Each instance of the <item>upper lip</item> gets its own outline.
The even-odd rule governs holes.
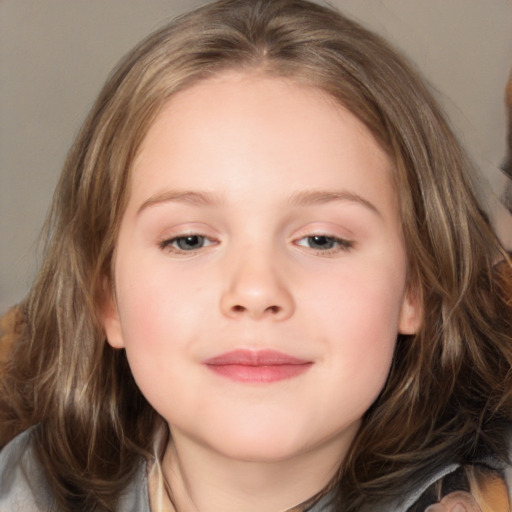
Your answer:
[[[299,365],[310,364],[311,361],[289,355],[278,351],[266,349],[262,350],[237,349],[206,359],[203,364],[215,366],[230,365],[259,366]]]

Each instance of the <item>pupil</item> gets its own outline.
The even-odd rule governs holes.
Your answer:
[[[196,235],[191,235],[193,236],[189,236],[178,239],[177,243],[180,249],[185,250],[195,249],[201,247],[202,243],[202,239],[203,237]]]
[[[328,249],[332,248],[334,246],[334,242],[331,237],[323,236],[314,236],[310,238],[310,243],[313,248]]]

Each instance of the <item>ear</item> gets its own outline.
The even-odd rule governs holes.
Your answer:
[[[404,297],[401,307],[398,328],[399,334],[410,335],[416,334],[420,327],[423,320],[423,305],[419,291],[415,288],[409,287]]]
[[[115,298],[114,294],[110,290],[105,292],[105,298],[101,307],[100,314],[101,321],[106,335],[107,341],[113,348],[119,349],[124,348],[124,341],[121,327],[121,323]]]

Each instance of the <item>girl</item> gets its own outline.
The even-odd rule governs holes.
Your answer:
[[[470,165],[424,85],[399,56],[378,37],[331,10],[302,0],[220,0],[176,20],[150,37],[126,57],[104,87],[67,158],[48,221],[44,262],[24,306],[26,326],[4,371],[1,410],[4,448],[0,454],[0,503],[2,510],[115,511],[404,511],[449,506],[442,495],[427,501],[433,487],[468,467],[482,466],[500,483],[504,507],[509,507],[505,477],[511,418],[511,310],[506,294],[507,279],[492,266],[506,255],[476,204],[469,177]],[[469,489],[451,485],[445,494],[457,507],[479,506]]]

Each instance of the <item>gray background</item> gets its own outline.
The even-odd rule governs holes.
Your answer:
[[[0,0],[0,314],[25,295],[36,265],[36,241],[64,158],[78,128],[110,70],[125,52],[149,32],[159,27],[175,15],[205,2],[194,0]],[[332,4],[386,37],[412,59],[431,83],[457,131],[480,169],[480,194],[504,237],[512,237],[512,224],[493,200],[493,195],[502,185],[498,168],[504,158],[506,126],[503,92],[512,61],[512,0],[332,0]]]

